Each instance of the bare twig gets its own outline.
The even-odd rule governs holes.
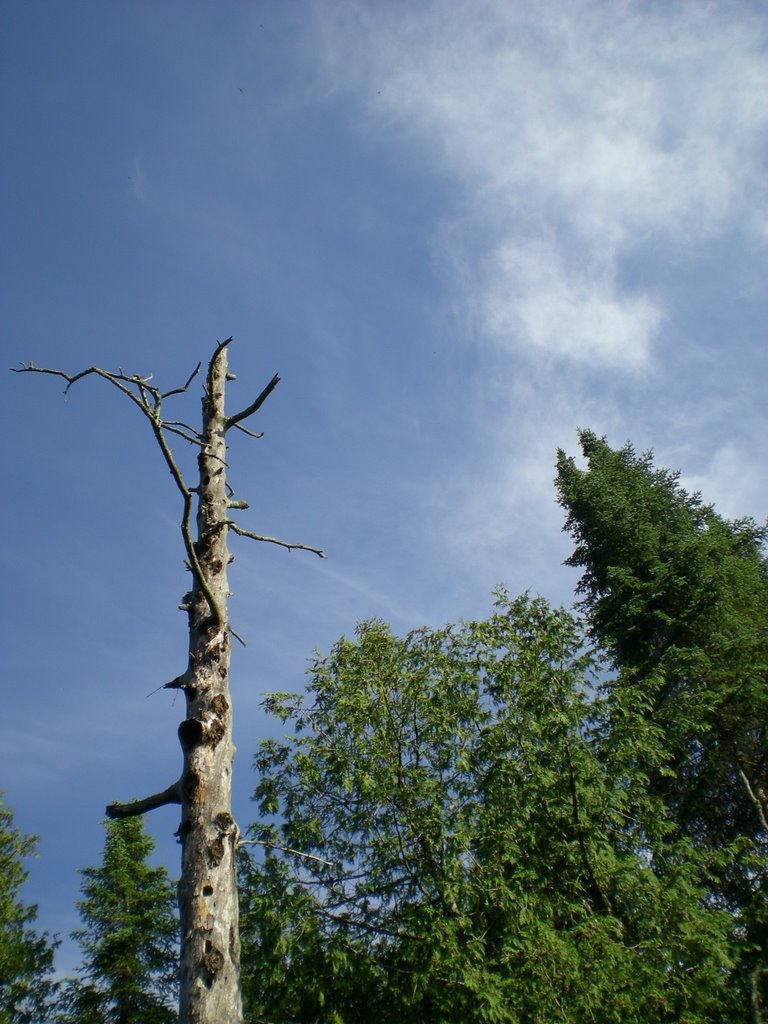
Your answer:
[[[31,361],[27,364],[23,364],[18,368],[11,368],[13,372],[37,372],[61,377],[67,381],[67,386],[63,392],[66,398],[72,385],[81,379],[91,374],[97,375],[111,382],[144,411],[148,411],[144,406],[142,400],[120,382],[135,384],[142,379],[135,377],[128,377],[120,371],[116,374],[94,366],[73,375],[68,374],[64,371],[56,369],[37,367]]]
[[[260,439],[264,437],[264,432],[256,432],[252,431],[247,428],[243,427],[241,423],[233,423],[232,426],[246,434],[251,437],[256,439]]]
[[[174,425],[169,421],[162,421],[162,428],[181,437],[191,444],[192,444],[202,448],[203,444],[199,437],[188,434],[178,427]]]
[[[186,392],[193,380],[201,369],[202,363],[198,362],[197,366],[183,386],[169,391],[162,394],[160,398],[164,399],[173,395]]]
[[[202,441],[202,434],[189,424],[185,423],[184,421],[162,420],[163,426],[167,428],[174,427],[183,429],[195,437],[200,441]]]
[[[173,680],[165,684],[162,684],[149,693],[146,698],[148,698],[159,692],[161,690],[166,688],[175,689],[181,689],[185,684],[185,676],[182,675],[177,677]]]
[[[755,792],[741,764],[738,769],[739,775],[747,791],[749,797],[757,813],[763,830],[768,834],[768,822],[763,804]]]
[[[279,374],[275,374],[272,379],[252,404],[240,412],[227,418],[224,425],[225,431],[238,424],[243,420],[247,418],[257,411],[275,388],[280,380]]]
[[[257,541],[274,544],[283,547],[290,551],[294,549],[307,551],[315,554],[322,558],[328,557],[323,550],[310,546],[298,543],[291,543],[283,541],[279,539],[266,536],[258,535],[241,527],[236,523],[228,519],[226,525],[237,534]]]
[[[229,625],[228,629],[232,636],[242,645],[240,646],[246,647],[247,645],[246,641]]]
[[[334,867],[333,863],[317,856],[305,853],[264,840],[239,840],[237,846],[257,845],[295,856],[304,859],[319,863],[328,867]]]
[[[166,462],[182,496],[184,505],[181,526],[182,535],[190,566],[197,581],[207,601],[215,626],[222,622],[222,615],[197,557],[190,530],[190,522],[192,507],[192,493],[184,481],[173,457],[162,430],[162,422],[157,419],[150,417],[153,430]]]
[[[65,397],[73,384],[88,375],[94,374],[110,382],[131,400],[148,419],[161,451],[184,502],[181,530],[189,564],[209,605],[212,616],[216,623],[222,622],[221,615],[196,555],[190,531],[192,495],[183,478],[163,433],[163,422],[160,417],[161,394],[158,389],[149,386],[147,382],[151,377],[142,378],[138,375],[128,376],[120,369],[117,374],[94,366],[73,375],[61,370],[38,367],[31,362],[13,370],[16,372],[36,372],[57,376],[66,380]],[[232,340],[231,338],[217,346],[217,353]],[[126,385],[132,385],[140,390],[138,396]],[[151,404],[147,397],[147,391],[154,397]],[[185,386],[194,378],[194,373]]]

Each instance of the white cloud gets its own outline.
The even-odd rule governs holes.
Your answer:
[[[710,397],[697,390],[696,324],[675,322],[674,289],[698,288],[697,261],[728,236],[759,252],[766,239],[763,166],[768,110],[768,65],[765,60],[766,23],[740,2],[645,3],[640,0],[551,0],[533,4],[516,0],[435,0],[420,5],[322,2],[319,22],[327,88],[357,99],[365,112],[364,130],[385,138],[434,179],[441,192],[441,219],[434,224],[433,251],[446,282],[445,303],[458,324],[453,333],[484,346],[471,458],[455,470],[453,493],[435,493],[434,504],[443,526],[434,533],[472,573],[523,573],[514,585],[527,585],[525,565],[542,572],[534,551],[552,544],[562,518],[554,503],[554,448],[576,446],[576,426],[589,426],[618,446],[628,438],[661,446],[665,432],[687,444],[698,466],[714,429]],[[712,482],[747,480],[749,455],[723,452],[711,465]],[[692,408],[699,418],[690,430],[676,429],[680,415],[693,423]]]
[[[681,483],[691,492],[700,491],[704,501],[714,503],[717,512],[726,518],[735,519],[749,514],[759,522],[764,520],[768,511],[765,506],[764,479],[760,466],[755,464],[754,457],[745,446],[728,440],[711,452],[705,469],[700,473],[684,476]]]
[[[633,297],[621,294],[611,269],[600,271],[578,265],[567,266],[557,245],[532,240],[517,241],[510,239],[498,246],[492,256],[480,305],[489,334],[501,344],[529,344],[544,351],[603,366],[634,368],[645,363],[661,318],[658,307],[647,296]]]
[[[407,8],[398,4],[321,7],[327,72],[337,87],[360,89],[376,115],[418,146],[420,157],[462,186],[452,230],[439,235],[465,251],[451,254],[453,263],[473,262],[473,272],[461,280],[490,339],[507,347],[536,345],[565,358],[633,370],[645,364],[663,320],[658,297],[622,284],[623,261],[650,240],[679,247],[695,246],[733,223],[757,236],[766,229],[761,209],[761,138],[768,121],[768,69],[760,49],[762,23],[734,4],[552,3],[454,1]]]

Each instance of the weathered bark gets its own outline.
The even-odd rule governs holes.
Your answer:
[[[180,1021],[184,1024],[242,1024],[236,859],[238,830],[231,812],[232,759],[234,754],[229,677],[231,630],[228,618],[228,529],[252,539],[324,555],[322,550],[251,533],[229,519],[229,510],[248,508],[247,502],[232,500],[226,477],[226,433],[231,427],[257,437],[240,423],[258,410],[280,380],[276,374],[252,404],[231,417],[225,416],[225,386],[227,379],[227,348],[232,338],[218,344],[209,365],[202,406],[201,431],[181,422],[160,417],[163,399],[186,392],[201,364],[183,386],[164,393],[150,384],[151,377],[130,376],[91,367],[75,375],[23,363],[19,371],[56,375],[67,380],[65,395],[76,381],[92,374],[109,381],[133,402],[149,420],[156,439],[183,501],[181,529],[193,583],[181,606],[189,617],[189,645],[187,669],[164,687],[184,690],[187,714],[178,731],[183,754],[181,778],[164,790],[141,800],[108,805],[107,815],[114,818],[133,816],[164,805],[181,804],[181,819],[178,834],[182,848],[181,877],[178,888],[181,934],[180,965]],[[195,488],[187,486],[168,445],[167,431],[198,447],[199,482]],[[193,498],[197,496],[196,539],[192,539],[191,518]]]
[[[180,981],[180,1020],[192,1024],[239,1024],[242,1020],[237,893],[235,859],[237,828],[231,813],[231,786],[233,753],[231,703],[229,693],[230,636],[227,612],[228,586],[226,459],[224,401],[228,349],[221,345],[211,362],[203,405],[202,446],[198,457],[199,471],[196,555],[214,605],[213,609],[195,572],[189,605],[189,661],[183,687],[186,696],[187,716],[178,729],[185,761],[180,782],[182,866],[179,893],[181,936]]]

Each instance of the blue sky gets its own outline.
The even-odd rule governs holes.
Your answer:
[[[28,360],[73,372],[92,364],[154,376],[164,390],[180,384],[221,338],[232,336],[230,410],[246,406],[278,370],[283,381],[252,423],[264,439],[232,438],[230,481],[252,507],[239,518],[245,528],[326,548],[328,561],[232,537],[232,623],[249,645],[234,652],[232,675],[237,744],[235,810],[242,826],[251,821],[252,753],[270,728],[259,706],[266,690],[302,688],[307,658],[368,616],[387,618],[397,630],[486,614],[497,582],[569,604],[577,577],[560,563],[570,550],[552,485],[556,447],[575,452],[579,425],[654,452],[726,516],[766,517],[766,326],[768,15],[761,2],[518,2],[514,0],[224,2],[4,0],[0,63],[4,125],[2,274],[3,346],[7,367]],[[2,566],[4,591],[0,784],[21,828],[42,836],[26,897],[39,903],[41,926],[65,936],[77,923],[78,867],[99,863],[105,803],[157,791],[178,776],[180,702],[168,692],[146,695],[184,669],[186,620],[176,607],[186,588],[177,495],[145,423],[118,393],[94,378],[80,382],[65,403],[56,379],[2,374],[4,420]],[[176,809],[164,808],[148,818],[162,860],[177,871]],[[198,415],[198,393],[177,400],[178,419]],[[65,942],[58,967],[73,970],[78,951]],[[191,475],[194,465],[180,440],[175,451]]]

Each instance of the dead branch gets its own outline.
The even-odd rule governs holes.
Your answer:
[[[241,527],[233,521],[227,520],[225,524],[237,534],[257,541],[274,544],[283,547],[290,551],[294,549],[307,551],[315,554],[322,558],[328,557],[323,550],[310,546],[298,543],[286,542],[276,538],[256,534]]]
[[[275,374],[272,379],[252,404],[240,412],[226,419],[224,426],[225,431],[229,430],[231,427],[236,426],[243,420],[250,416],[258,410],[280,381],[279,374]]]
[[[31,361],[27,364],[21,363],[19,368],[11,368],[12,372],[31,372],[42,373],[61,377],[67,381],[67,386],[64,391],[65,399],[72,385],[81,379],[91,374],[97,375],[109,381],[128,397],[144,411],[148,413],[140,398],[127,388],[124,383],[135,384],[141,383],[142,379],[137,376],[129,377],[120,370],[115,374],[95,366],[90,367],[73,375],[68,374],[64,371],[56,369],[38,367]]]
[[[107,816],[113,819],[137,816],[162,806],[174,804],[182,804],[181,795],[180,780],[178,780],[161,792],[140,800],[134,800],[126,803],[116,802],[108,805],[106,809]]]
[[[162,394],[160,398],[164,399],[173,395],[183,393],[187,391],[192,381],[197,375],[201,369],[202,363],[198,362],[197,366],[183,386],[169,391]]]
[[[175,425],[173,421],[162,421],[162,428],[179,436],[191,444],[202,447],[203,443],[199,437],[187,433],[178,426]]]
[[[231,634],[241,645],[241,646],[246,647],[247,645],[246,641],[229,625],[228,629]]]
[[[222,622],[221,614],[196,555],[190,531],[190,523],[192,507],[192,492],[187,486],[176,463],[163,431],[165,425],[159,414],[163,396],[159,390],[147,384],[152,375],[143,378],[139,375],[127,376],[120,367],[117,374],[94,366],[73,375],[62,370],[38,367],[31,362],[18,368],[13,368],[14,372],[38,372],[60,377],[66,380],[65,397],[73,384],[88,375],[94,374],[108,381],[129,398],[148,419],[164,458],[183,500],[184,505],[181,526],[182,537],[190,566],[208,603],[212,618],[218,623]],[[171,394],[185,391],[198,372],[199,366],[183,387],[166,394]],[[233,339],[218,344],[217,353]],[[135,394],[128,385],[138,388],[139,395]],[[151,403],[147,395],[153,396]]]
[[[768,834],[768,819],[765,812],[764,805],[764,794],[762,802],[755,792],[746,773],[741,765],[738,768],[739,775],[746,789],[751,802],[755,808],[763,830]]]
[[[331,867],[335,866],[330,862],[317,856],[305,853],[264,840],[238,840],[237,846],[257,845],[295,856],[304,859],[319,863],[324,866]]]
[[[212,618],[216,625],[222,622],[222,614],[212,593],[196,554],[190,530],[190,523],[192,508],[192,493],[183,479],[163,434],[162,421],[150,416],[153,431],[172,475],[183,498],[183,512],[181,526],[181,530],[185,548],[191,569],[208,603]]]
[[[264,432],[256,432],[252,431],[247,428],[243,427],[241,423],[235,423],[231,425],[251,437],[256,439],[260,439],[264,437]]]

